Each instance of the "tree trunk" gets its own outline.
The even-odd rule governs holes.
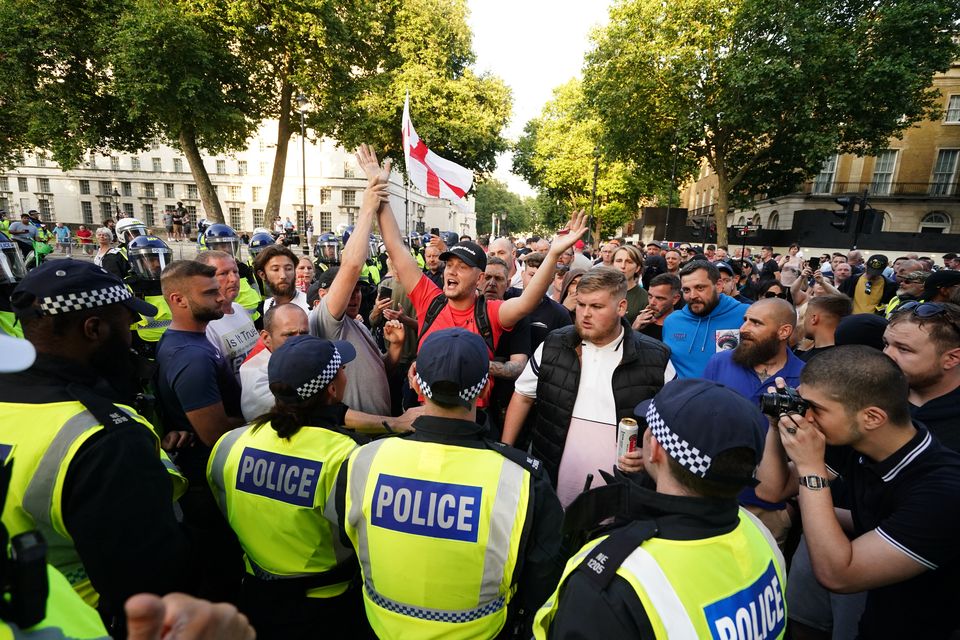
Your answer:
[[[728,225],[729,191],[730,187],[725,177],[718,174],[718,179],[717,200],[714,214],[715,222],[717,229],[717,245],[728,246]]]
[[[189,164],[194,181],[198,189],[204,214],[208,222],[215,223],[224,223],[224,217],[218,196],[214,189],[208,173],[203,163],[203,159],[197,145],[195,132],[191,126],[187,125],[182,128],[178,137],[180,146]]]
[[[269,195],[265,211],[264,223],[269,229],[273,220],[280,215],[280,204],[283,190],[289,140],[291,136],[291,124],[290,120],[293,88],[287,76],[282,80],[281,89],[276,150],[273,165]]]

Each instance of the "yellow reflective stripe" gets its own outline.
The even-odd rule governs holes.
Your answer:
[[[652,606],[652,612],[658,616],[666,632],[666,636],[672,640],[697,640],[698,636],[695,627],[675,589],[654,558],[643,547],[639,547],[622,563],[621,567],[631,573],[642,586]]]

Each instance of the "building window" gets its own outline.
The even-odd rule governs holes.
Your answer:
[[[232,186],[228,186],[228,193],[231,200],[240,200],[240,187],[235,185],[230,185]]]
[[[49,178],[38,178],[37,181],[38,191],[42,193],[50,193],[50,183]]]
[[[345,178],[356,178],[356,170],[352,163],[348,161],[344,163],[343,172]]]
[[[155,192],[154,183],[143,183],[143,193],[144,197],[155,197]]]
[[[261,176],[265,176],[267,171],[267,163],[262,161],[258,163],[258,175]]]
[[[8,177],[4,176],[0,176],[0,191],[9,191],[9,181]]]
[[[356,206],[356,190],[344,190],[342,193],[342,204],[345,206]]]
[[[775,230],[779,229],[779,214],[775,209],[770,215],[768,219],[768,224],[767,228],[771,230]]]
[[[320,227],[319,232],[321,233],[330,232],[332,229],[332,216],[331,212],[327,211],[321,211],[320,214]]]
[[[98,169],[96,157],[94,153],[90,153],[87,162],[87,167],[94,170]]]
[[[144,218],[143,222],[149,227],[151,227],[155,224],[154,211],[154,205],[151,203],[144,203],[143,206],[143,212]]]
[[[125,216],[133,218],[134,213],[134,205],[131,203],[122,203],[122,208]]]
[[[259,139],[258,140],[258,149],[261,153],[266,151],[266,145],[265,141],[261,138]]]
[[[196,219],[196,215],[197,207],[193,205],[188,205],[190,206],[186,206],[187,216],[185,220],[185,224],[189,223],[191,226]]]
[[[137,157],[131,157],[131,170],[134,171],[139,171],[141,170],[140,159]]]
[[[881,196],[890,194],[892,185],[898,150],[894,149],[887,149],[879,154],[876,158],[871,188],[872,194]]]
[[[155,172],[162,172],[162,162],[161,158],[153,157],[152,160],[152,170]]]
[[[255,228],[264,226],[264,209],[252,209],[253,225]]]
[[[920,224],[919,233],[927,233],[940,234],[949,232],[951,225],[950,217],[945,212],[932,212],[925,215]]]
[[[236,230],[242,228],[242,222],[241,209],[238,207],[229,207],[229,214],[230,226]]]
[[[173,161],[174,173],[183,173],[183,160],[180,158],[175,158]]]
[[[118,156],[110,156],[110,160],[111,170],[116,171],[120,170],[120,160]]]
[[[356,208],[352,208],[347,210],[347,222],[348,226],[355,225],[356,221]]]
[[[940,149],[933,172],[930,194],[936,196],[948,196],[957,192],[956,175],[957,175],[958,159],[960,156],[960,150],[956,149]]]
[[[218,174],[226,174],[226,161],[222,159],[216,159],[216,171],[214,171]]]
[[[9,209],[9,200],[8,198],[4,196],[5,197],[0,197],[0,209],[5,210],[5,211]]]
[[[948,104],[946,112],[945,122],[950,123],[955,123],[960,124],[960,94],[952,95],[949,98]]]
[[[305,230],[306,224],[306,213],[302,209],[298,208],[296,215],[296,228],[299,230]]]
[[[198,190],[196,184],[187,184],[187,197],[190,199],[197,199],[198,195]]]
[[[320,204],[329,204],[332,197],[330,188],[322,188],[320,191]]]
[[[112,203],[104,201],[100,202],[101,214],[101,219],[104,220],[110,219],[113,216]]]
[[[238,161],[237,168],[238,175],[246,175],[248,170],[247,161],[240,160],[242,161]]]
[[[165,198],[175,198],[175,184],[166,183],[164,184]]]
[[[91,191],[90,190],[90,184],[89,180],[79,180],[79,191],[81,195],[90,195]]]
[[[256,202],[260,202],[262,192],[262,188],[258,186],[252,186],[252,201]]]
[[[123,197],[132,197],[132,186],[131,182],[121,182],[121,189]]]
[[[109,181],[99,181],[99,195],[106,196],[112,195],[112,183]]]
[[[93,225],[93,211],[91,202],[85,201],[81,201],[81,210],[83,223],[87,225]]]
[[[824,194],[832,192],[834,183],[838,158],[838,154],[835,154],[827,159],[824,164],[819,173],[814,180],[812,192],[816,194]]]
[[[52,222],[52,209],[50,201],[47,199],[38,199],[38,207],[40,215],[41,222]]]
[[[25,192],[29,191],[28,183],[26,177],[18,177],[18,190],[21,192]]]
[[[761,224],[761,217],[759,213],[758,213],[753,216],[752,222],[751,224],[758,226],[762,225]]]

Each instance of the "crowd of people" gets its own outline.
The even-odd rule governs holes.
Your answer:
[[[343,239],[319,234],[313,259],[297,255],[265,228],[249,237],[246,262],[237,231],[218,223],[201,229],[197,259],[176,261],[167,243],[134,218],[97,230],[94,260],[56,259],[27,272],[15,233],[0,236],[0,330],[0,445],[3,524],[13,549],[0,563],[8,595],[0,617],[17,632],[59,629],[66,638],[159,637],[179,623],[182,638],[657,638],[948,638],[958,632],[960,485],[960,259],[949,253],[940,266],[921,256],[838,253],[806,258],[796,244],[783,254],[687,244],[588,244],[582,211],[552,238],[468,238],[446,233],[403,235],[387,198],[390,166],[363,145],[356,156],[368,180],[356,222]]]

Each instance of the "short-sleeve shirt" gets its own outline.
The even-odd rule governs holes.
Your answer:
[[[92,237],[92,232],[88,229],[78,230],[75,234],[81,244],[90,244]]]
[[[235,301],[232,305],[232,312],[215,321],[208,323],[206,330],[206,335],[210,342],[216,346],[227,360],[239,381],[239,369],[257,343],[259,334],[245,309]]]
[[[57,239],[57,241],[62,243],[68,241],[70,237],[70,229],[65,226],[63,227],[54,227],[54,233]]]
[[[761,281],[766,280],[771,280],[776,278],[776,273],[780,271],[779,266],[775,260],[771,258],[763,263],[759,273],[759,278]]]
[[[915,637],[921,628],[923,637],[946,637],[957,624],[956,613],[960,604],[960,544],[960,499],[960,455],[943,446],[920,423],[914,423],[918,430],[913,438],[899,450],[880,462],[875,462],[849,447],[827,447],[826,460],[828,467],[843,478],[834,499],[851,510],[855,537],[873,530],[892,547],[928,569],[919,575],[906,581],[870,590],[860,624],[860,637]]]
[[[463,310],[454,309],[451,304],[446,304],[428,330],[426,335],[446,328],[459,327],[480,335],[475,320],[475,311],[473,306]],[[418,283],[410,293],[410,297],[416,311],[420,333],[420,344],[426,337],[422,330],[427,311],[431,302],[438,296],[444,295],[441,289],[429,279],[426,275],[422,275]],[[502,326],[499,316],[499,310],[504,300],[485,301],[495,347],[498,344],[501,336],[507,330]],[[494,354],[490,353],[491,359]]]

